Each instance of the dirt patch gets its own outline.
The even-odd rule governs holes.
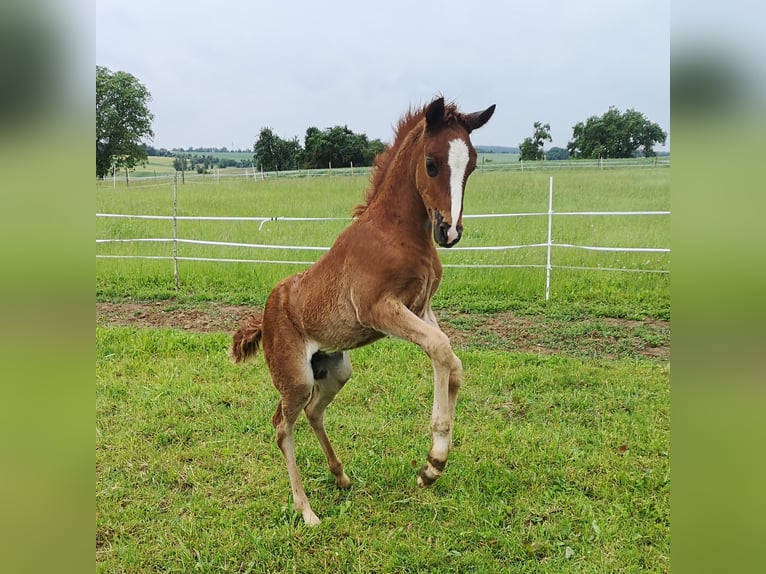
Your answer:
[[[233,332],[247,318],[256,311],[252,307],[210,304],[191,307],[180,306],[163,301],[156,302],[96,303],[96,324],[104,326],[134,326],[144,328],[173,328],[195,332]]]
[[[653,319],[641,321],[606,318],[594,318],[575,320],[557,320],[544,317],[522,316],[507,312],[488,315],[457,313],[439,310],[437,314],[440,324],[455,348],[483,348],[508,351],[610,358],[629,356],[642,356],[665,362],[670,359],[669,335],[670,322]],[[208,303],[190,306],[167,301],[153,302],[96,303],[96,324],[103,326],[135,326],[141,328],[173,328],[200,333],[217,332],[233,333],[241,323],[259,309],[251,307]]]

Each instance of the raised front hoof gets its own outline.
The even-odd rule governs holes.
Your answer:
[[[351,484],[350,478],[344,473],[342,476],[336,476],[336,485],[338,488],[345,489],[350,488]]]

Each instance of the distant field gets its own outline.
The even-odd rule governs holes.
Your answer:
[[[166,157],[150,156],[147,161],[146,165],[137,167],[135,171],[130,173],[129,178],[135,178],[148,177],[164,175],[171,175],[176,172],[173,166],[173,157]],[[121,177],[124,182],[124,172],[116,174],[118,179]]]
[[[348,218],[352,207],[360,201],[368,182],[367,176],[352,177],[271,178],[264,181],[206,178],[179,186],[178,215],[330,217]],[[560,305],[572,312],[596,313],[600,315],[669,317],[669,275],[553,269],[553,305]],[[670,169],[635,168],[604,170],[555,170],[555,211],[669,210]],[[544,268],[520,269],[448,269],[434,305],[456,306],[487,311],[533,307],[543,304]],[[278,279],[306,267],[301,262],[290,266],[241,263],[212,263],[187,261],[180,264],[182,298],[261,304]],[[320,222],[268,222],[259,230],[259,222],[178,222],[179,237],[220,241],[302,246],[329,246],[349,220]],[[599,246],[669,247],[669,216],[631,216],[627,217],[560,217],[554,221],[554,242]],[[548,172],[499,172],[474,173],[466,189],[466,214],[547,212]],[[172,264],[164,260],[97,260],[97,295],[104,299],[134,297],[151,299],[173,297]],[[465,233],[460,247],[545,243],[547,217],[465,219]],[[172,184],[167,184],[128,191],[102,184],[95,189],[98,213],[172,214]],[[606,253],[556,249],[554,264],[567,266],[652,269],[669,269],[669,253]],[[180,245],[179,256],[313,262],[322,252]],[[505,265],[545,265],[545,248],[534,248],[505,251],[442,251],[444,264]],[[173,229],[168,221],[97,219],[97,238],[171,238]],[[170,243],[99,244],[97,254],[171,256]]]
[[[176,172],[173,166],[174,157],[149,156],[146,164],[137,166],[137,168],[129,173],[130,180],[150,177],[172,175]],[[253,159],[253,152],[178,152],[179,154],[190,155],[210,156],[225,159],[232,159],[238,161],[242,159]],[[117,178],[124,182],[125,175],[124,171],[117,174]],[[222,171],[229,170],[234,170],[234,168],[223,168]],[[108,177],[107,180],[112,181]]]
[[[232,159],[238,161],[244,159],[252,159],[254,154],[251,150],[246,152],[178,152],[194,155],[205,155],[223,159]]]
[[[514,165],[518,163],[519,155],[510,153],[478,153],[478,164],[480,167],[484,165],[495,164],[503,165],[512,164]]]

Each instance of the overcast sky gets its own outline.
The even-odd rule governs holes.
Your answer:
[[[393,126],[410,105],[420,106],[441,93],[467,113],[498,104],[494,118],[473,136],[474,144],[515,146],[532,133],[535,120],[551,124],[552,146],[566,147],[575,124],[612,107],[636,109],[670,133],[669,79],[670,11],[667,0],[620,1],[616,0],[552,0],[522,3],[507,0],[441,1],[389,0],[375,2],[282,0],[275,2],[244,0],[197,1],[97,0],[96,5],[96,64],[135,75],[151,92],[156,147],[221,147],[251,149],[261,128],[269,126],[282,138],[298,137],[302,144],[306,128],[345,125],[355,132],[390,143]]]

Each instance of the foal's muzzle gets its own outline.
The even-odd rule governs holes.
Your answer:
[[[463,229],[462,225],[457,224],[452,232],[452,237],[450,237],[451,224],[444,221],[442,215],[438,210],[434,210],[433,234],[435,242],[442,247],[452,247],[459,242],[462,235]]]

